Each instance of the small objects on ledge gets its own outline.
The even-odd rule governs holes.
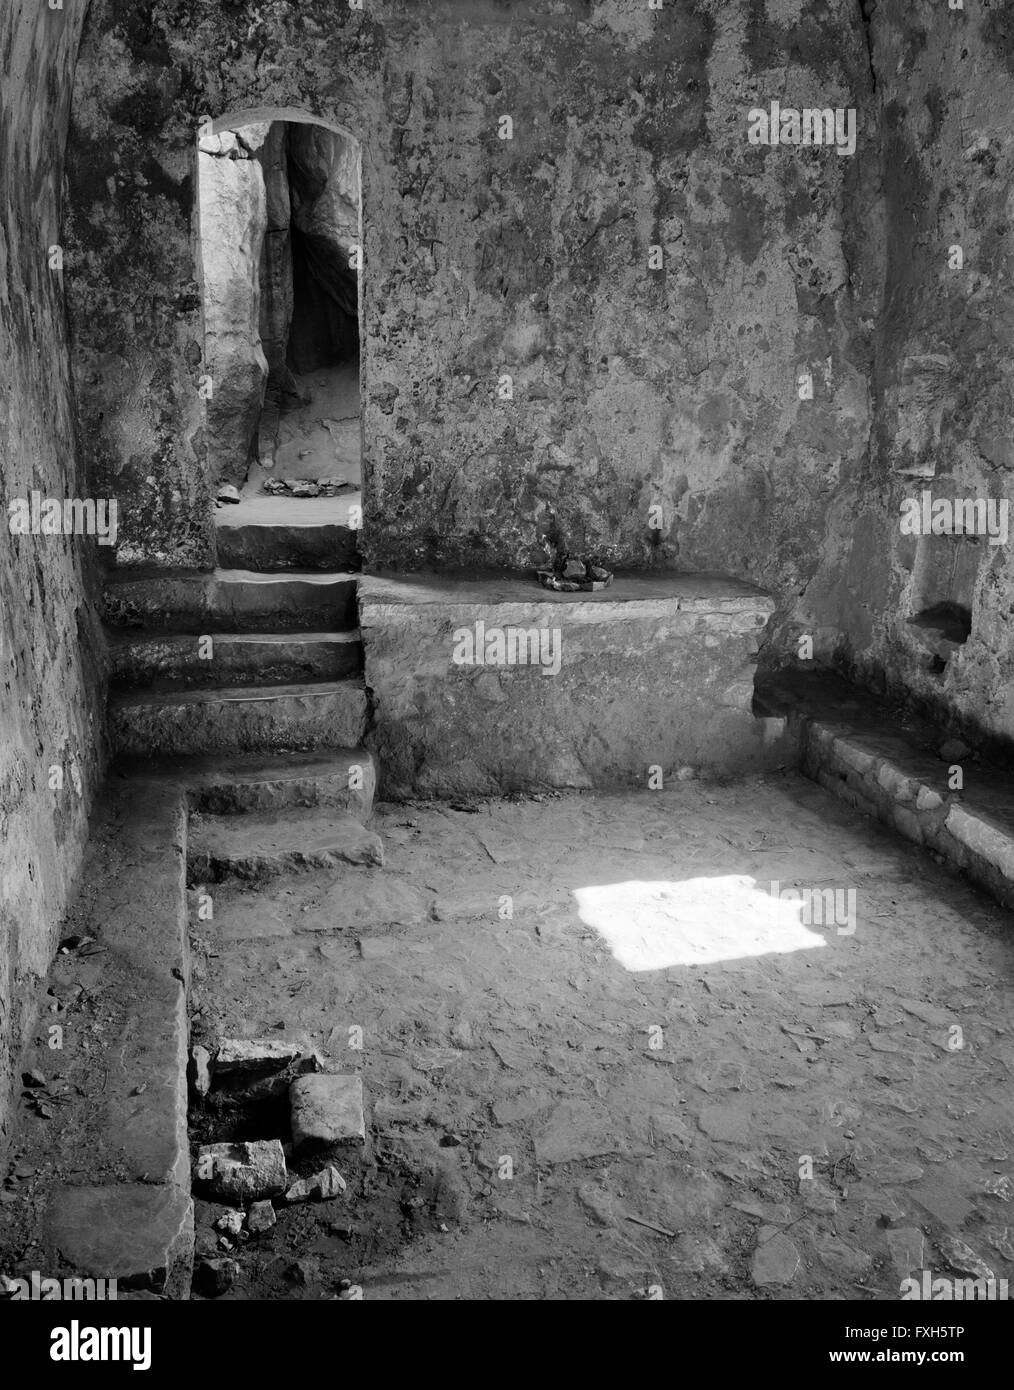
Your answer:
[[[335,477],[327,477],[316,480],[308,479],[287,479],[273,478],[265,480],[261,490],[268,495],[284,495],[301,497],[335,496],[347,491],[354,491],[357,485],[344,479]]]
[[[594,562],[565,554],[558,558],[552,569],[538,569],[537,574],[542,587],[558,592],[589,592],[605,589],[612,582],[613,572]]]

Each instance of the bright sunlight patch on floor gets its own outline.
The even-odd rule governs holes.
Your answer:
[[[742,875],[669,881],[635,881],[582,887],[574,890],[581,920],[600,934],[619,963],[631,971],[655,970],[680,965],[694,965],[817,948],[826,944],[824,935],[803,924],[801,902],[772,897],[752,877]]]

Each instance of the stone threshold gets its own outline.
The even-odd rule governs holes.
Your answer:
[[[873,696],[832,676],[794,674],[777,677],[763,686],[755,706],[759,713],[786,719],[786,743],[798,747],[800,770],[854,808],[889,825],[965,874],[1007,907],[1014,907],[1014,790],[1009,775],[989,766],[970,750],[945,762],[937,751],[954,737],[918,716],[891,708]],[[962,788],[949,785],[954,768],[961,768]]]

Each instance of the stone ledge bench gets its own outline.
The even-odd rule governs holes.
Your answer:
[[[765,765],[764,724],[752,716],[754,657],[774,603],[769,595],[747,583],[715,575],[676,574],[618,576],[608,589],[592,593],[561,594],[542,589],[533,577],[363,574],[358,593],[366,682],[374,702],[374,725],[366,741],[377,759],[384,796],[492,794],[528,789],[648,785],[650,768],[660,767],[666,780],[687,764],[704,771],[739,772]]]
[[[856,810],[893,827],[905,838],[928,849],[993,895],[1004,906],[1014,909],[1014,796],[1009,773],[972,753],[962,759],[963,787],[959,790],[950,788],[950,762],[939,757],[939,745],[952,736],[915,713],[890,707],[877,697],[830,674],[784,672],[766,682],[758,694],[758,706],[786,722],[786,745],[796,750],[801,771]]]

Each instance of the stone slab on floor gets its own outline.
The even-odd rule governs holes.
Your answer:
[[[599,593],[560,594],[542,589],[533,578],[366,575],[360,581],[359,598],[366,681],[374,697],[375,721],[367,744],[377,753],[385,796],[455,795],[553,787],[646,785],[653,766],[672,778],[683,765],[732,773],[768,763],[763,724],[752,716],[754,656],[774,603],[770,596],[751,585],[714,575],[623,576]]]
[[[211,571],[120,571],[106,581],[104,596],[106,620],[117,626],[167,629],[191,633],[282,630],[323,631],[347,630],[355,627],[355,597],[358,575],[351,573],[321,573],[313,571],[273,573],[221,568]]]
[[[383,847],[380,838],[351,817],[327,807],[305,808],[296,807],[276,812],[254,812],[243,815],[212,816],[196,815],[191,819],[188,870],[193,883],[219,879],[226,874],[254,878],[299,868],[324,868],[342,865],[383,865]]]
[[[53,1196],[40,1243],[85,1278],[116,1279],[119,1290],[146,1289],[182,1300],[189,1294],[194,1238],[193,1202],[186,1191],[162,1185],[126,1184],[104,1186],[64,1187]]]
[[[109,703],[110,740],[117,752],[137,756],[219,754],[354,747],[362,742],[367,722],[367,699],[362,680],[347,680],[275,686],[256,686],[114,696]]]
[[[1008,907],[1014,906],[1014,795],[1008,774],[985,764],[970,752],[959,763],[938,756],[949,735],[917,716],[892,710],[873,696],[831,676],[784,676],[770,683],[761,696],[766,706],[781,712],[790,721],[790,738],[800,746],[801,770],[851,806],[890,825],[904,837],[936,853],[970,877]],[[949,786],[951,767],[960,766],[963,784],[960,790]]]

